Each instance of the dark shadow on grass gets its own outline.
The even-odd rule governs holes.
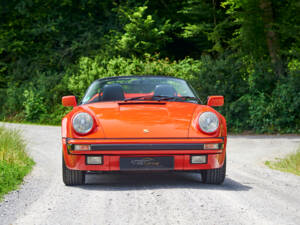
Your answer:
[[[207,189],[214,190],[237,191],[247,191],[253,188],[252,187],[242,184],[228,177],[227,177],[222,185],[211,185],[203,184],[201,180],[201,175],[197,173],[174,172],[172,173],[166,173],[144,174],[90,174],[86,175],[86,184],[81,186],[77,186],[76,188],[80,188],[88,190],[100,191],[117,191],[140,190],[170,189],[176,189],[180,188],[185,189]]]

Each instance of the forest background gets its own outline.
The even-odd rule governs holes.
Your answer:
[[[217,108],[227,119],[229,131],[234,132],[248,131],[258,133],[300,133],[300,0],[151,0],[147,1],[131,0],[0,0],[0,120],[52,124],[59,124],[63,115],[69,110],[61,106],[61,97],[65,95],[74,95],[81,98],[89,84],[97,78],[119,75],[146,74],[174,76],[188,80],[197,91],[204,103],[208,95],[225,95],[225,105],[221,108]]]

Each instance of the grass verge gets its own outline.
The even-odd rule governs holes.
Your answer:
[[[35,162],[27,155],[25,150],[26,148],[26,144],[20,134],[18,130],[8,129],[0,125],[0,199],[2,201],[3,195],[17,188],[19,184],[23,181],[24,176],[30,172]]]
[[[288,155],[286,158],[282,159],[276,159],[276,161],[267,161],[264,163],[272,169],[274,169],[279,170],[283,172],[287,172],[295,174],[299,176],[300,176],[300,146],[298,150],[296,153]]]

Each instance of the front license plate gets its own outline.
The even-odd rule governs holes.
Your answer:
[[[167,156],[165,157],[120,157],[120,170],[173,170],[174,168],[174,158],[172,157]]]

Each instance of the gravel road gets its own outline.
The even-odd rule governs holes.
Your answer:
[[[230,136],[228,144],[227,176],[223,185],[219,186],[201,184],[201,175],[188,173],[119,175],[88,175],[86,186],[68,187],[64,186],[61,175],[61,144],[59,127],[11,124],[5,124],[5,126],[21,129],[24,136],[28,141],[28,151],[37,164],[31,174],[27,176],[20,190],[8,194],[0,205],[0,224],[27,225],[49,224],[50,225],[64,224],[104,225],[108,224],[115,225],[126,224],[135,225],[168,224],[173,225],[178,224],[191,225],[202,224],[260,224],[300,224],[300,177],[268,169],[263,162],[295,151],[300,144],[300,136]]]

